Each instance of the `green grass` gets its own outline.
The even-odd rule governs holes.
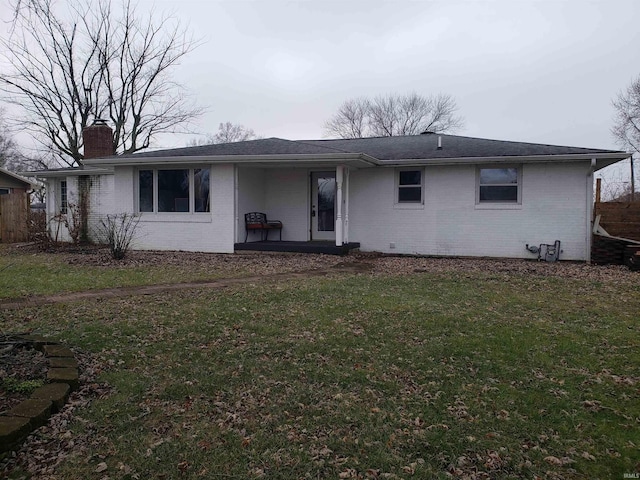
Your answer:
[[[205,265],[148,265],[143,267],[133,264],[128,264],[103,266],[99,265],[73,264],[69,263],[70,256],[63,254],[35,253],[27,254],[13,252],[5,246],[0,245],[0,299],[20,298],[38,295],[47,295],[116,287],[124,287],[216,279],[231,273],[227,271],[215,271]],[[236,270],[233,275],[246,275],[251,272]]]
[[[0,384],[7,392],[14,393],[18,393],[22,394],[29,395],[35,391],[35,390],[44,385],[44,380],[19,380],[14,378],[8,377],[0,380]]]
[[[640,291],[637,285],[596,284],[591,281],[481,274],[421,274],[402,277],[353,277],[299,280],[273,285],[251,285],[216,291],[199,290],[145,297],[70,304],[3,312],[0,330],[31,328],[92,354],[104,367],[99,379],[112,385],[113,393],[77,410],[77,418],[70,427],[78,447],[56,470],[57,478],[270,478],[447,478],[486,474],[486,478],[620,478],[639,469],[640,367],[639,331]],[[95,469],[103,461],[109,469],[97,476]]]

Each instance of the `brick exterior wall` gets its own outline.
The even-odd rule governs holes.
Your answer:
[[[424,168],[424,205],[399,205],[394,202],[396,194],[395,168],[372,168],[351,171],[349,189],[349,241],[361,243],[361,250],[405,254],[536,258],[525,249],[525,244],[536,245],[561,240],[562,260],[587,260],[588,234],[589,163],[522,164],[522,201],[520,205],[499,207],[476,205],[476,166],[441,166]],[[283,240],[309,240],[309,169],[237,167],[237,188],[238,204],[236,210],[236,168],[233,164],[211,165],[211,212],[206,214],[165,213],[143,214],[134,248],[145,249],[233,252],[233,242],[244,241],[244,214],[250,211],[265,211],[269,217],[283,221]],[[109,213],[136,212],[137,170],[133,167],[116,167],[114,174],[92,179],[90,224],[95,224],[100,215]],[[70,202],[77,194],[77,180],[67,177]],[[51,210],[57,203],[55,199],[47,205]],[[49,191],[56,197],[56,188]]]
[[[310,223],[309,214],[309,200],[310,196],[309,189],[309,172],[305,169],[273,169],[265,172],[264,180],[266,185],[265,195],[266,199],[265,206],[268,218],[283,221],[282,240],[309,241],[309,227]]]
[[[522,205],[504,206],[492,206],[476,205],[476,166],[442,166],[425,168],[424,205],[395,205],[395,168],[369,169],[351,172],[349,241],[360,242],[362,251],[378,251],[390,253],[455,256],[475,256],[536,258],[525,249],[526,244],[535,245],[552,243],[556,240],[561,240],[562,260],[587,260],[587,214],[588,166],[587,162],[568,164],[522,164]]]
[[[210,195],[211,213],[142,213],[133,247],[137,249],[198,251],[207,252],[232,253],[234,249],[234,223],[235,219],[234,198],[234,166],[230,164],[210,166]],[[137,172],[134,167],[116,167],[114,178],[115,212],[136,212]]]

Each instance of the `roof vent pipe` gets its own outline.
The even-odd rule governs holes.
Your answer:
[[[438,150],[442,150],[442,137],[440,136],[438,136],[438,140],[437,147]]]

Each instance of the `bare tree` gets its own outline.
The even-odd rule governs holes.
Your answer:
[[[345,101],[340,107],[338,111],[330,120],[325,123],[325,131],[328,136],[332,136],[340,138],[361,138],[367,136],[367,120],[370,107],[370,103],[368,99],[362,97]]]
[[[203,111],[189,103],[183,88],[172,80],[169,73],[197,44],[173,18],[139,17],[129,0],[123,0],[119,10],[108,0],[75,0],[57,3],[53,0],[13,0],[14,15],[13,26],[8,36],[0,41],[8,69],[0,74],[0,87],[5,93],[6,100],[22,108],[22,125],[43,147],[55,150],[63,164],[74,166],[82,163],[82,130],[98,118],[108,120],[113,128],[113,153],[131,153],[149,147],[154,136],[160,133],[178,131]],[[60,12],[60,4],[69,6],[67,12]]]
[[[203,138],[190,140],[187,144],[189,146],[193,146],[209,144],[213,144],[230,143],[257,139],[261,138],[251,129],[239,124],[234,124],[230,122],[219,123],[219,125],[217,133],[213,135],[209,134]]]
[[[394,95],[378,96],[373,99],[359,98],[348,100],[342,104],[338,111],[330,120],[325,123],[325,135],[343,138],[358,138],[376,136],[388,136],[415,135],[427,131],[442,133],[455,131],[463,126],[463,119],[456,115],[458,108],[455,101],[451,96],[442,94],[427,97],[412,93],[407,95]]]
[[[214,143],[229,143],[249,140],[258,138],[253,130],[243,126],[244,125],[232,124],[231,122],[219,123],[218,131],[214,136]]]
[[[614,125],[612,128],[612,133],[621,147],[633,149],[636,152],[640,152],[640,75],[626,89],[619,93],[617,97],[612,102],[615,109]]]
[[[612,128],[612,133],[619,145],[636,153],[640,153],[640,75],[624,90],[618,94],[618,96],[612,102],[615,109],[614,125]],[[630,180],[628,184],[628,196],[631,201],[635,201],[636,197],[634,162],[633,155],[630,159]]]
[[[15,142],[12,137],[5,120],[4,110],[0,108],[0,167],[6,168],[12,171],[14,164],[18,159],[20,155]]]

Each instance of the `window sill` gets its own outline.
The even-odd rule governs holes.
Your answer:
[[[475,205],[475,210],[522,210],[522,204],[516,203],[483,203]]]
[[[422,203],[395,203],[393,208],[395,209],[404,210],[420,210],[424,209],[424,204]]]
[[[153,222],[176,223],[212,223],[212,216],[210,212],[196,213],[155,213],[147,212],[145,213],[140,213],[140,222]]]

